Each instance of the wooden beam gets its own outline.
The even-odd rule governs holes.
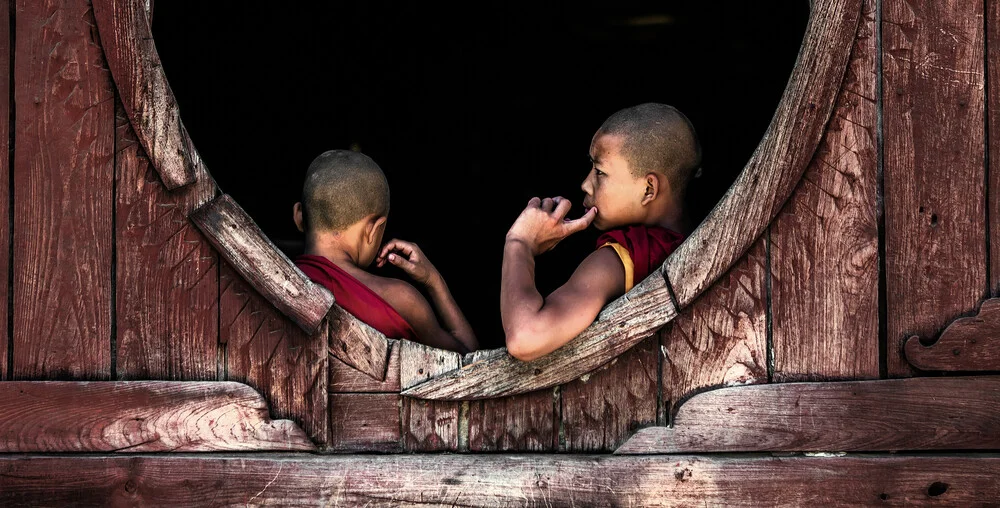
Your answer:
[[[813,156],[823,134],[843,78],[860,19],[862,0],[817,0],[813,6],[799,55],[780,103],[769,127],[754,154],[732,186],[696,230],[667,260],[662,268],[674,290],[678,306],[685,307],[734,265],[766,229],[793,191]]]
[[[988,450],[1000,447],[1000,376],[925,378],[865,381],[786,383],[725,388],[697,394],[681,406],[672,428],[654,427],[640,430],[614,453],[621,454],[781,451],[821,451],[825,452],[923,450]]]
[[[529,392],[551,387],[571,381],[607,363],[653,333],[676,315],[664,279],[658,275],[646,278],[631,291],[605,308],[594,323],[577,337],[556,351],[539,359],[528,362],[517,360],[505,353],[495,354],[457,370],[453,370],[404,391],[404,395],[420,398],[450,400],[491,398]]]
[[[977,316],[957,319],[948,325],[938,340],[928,346],[923,345],[919,336],[910,337],[905,344],[905,356],[910,365],[922,370],[935,371],[1000,371],[1000,297],[984,301]]]
[[[987,150],[988,167],[986,168],[989,180],[986,184],[988,200],[987,207],[988,213],[990,256],[990,286],[991,296],[1000,296],[1000,21],[1000,0],[986,0],[986,63],[987,67],[986,83],[986,103],[988,139]]]
[[[329,349],[331,354],[344,363],[365,374],[374,380],[381,381],[386,378],[387,372],[389,349],[388,339],[380,332],[355,317],[337,305],[332,305],[327,315],[329,326]]]
[[[68,0],[60,2],[17,0],[13,69],[15,107],[13,170],[13,279],[8,290],[13,299],[13,370],[7,374],[15,378],[109,379],[111,375],[112,299],[115,110],[113,82],[105,66],[89,0]]]
[[[272,243],[239,205],[229,195],[222,195],[190,214],[190,219],[195,223],[225,260],[263,297],[310,334],[317,331],[334,302],[332,293],[310,280]]]
[[[14,106],[11,93],[11,79],[0,80],[0,273],[0,287],[7,288],[5,303],[11,298],[9,268],[12,261],[10,250],[10,201],[11,197],[10,178],[11,124],[10,126],[11,111]],[[0,76],[11,76],[11,34],[14,27],[10,18],[11,0],[0,0]],[[9,339],[9,321],[8,306],[0,302],[0,360],[0,379],[7,380],[7,359]]]
[[[401,390],[400,375],[400,343],[396,340],[389,340],[390,345],[389,358],[384,379],[379,381],[338,359],[330,353],[332,357],[329,362],[330,371],[329,393],[394,393],[398,394]]]
[[[117,87],[123,104],[138,138],[167,189],[173,189],[196,182],[199,173],[205,172],[198,157],[190,151],[193,147],[182,125],[176,100],[168,82],[155,46],[147,13],[151,6],[137,0],[93,0],[93,9],[108,65]]]
[[[769,235],[770,249],[773,380],[778,382],[859,379],[878,379],[879,372],[879,259],[877,175],[878,151],[877,69],[876,0],[864,0],[861,24],[832,117],[814,157],[794,193],[773,223]]]
[[[904,342],[912,335],[934,337],[951,320],[973,310],[988,291],[986,237],[985,181],[984,2],[949,0],[914,2],[904,0],[883,1],[883,64],[884,186],[887,317],[887,368],[889,377],[902,377],[914,374],[903,354]]]
[[[409,451],[457,451],[459,447],[461,406],[458,402],[416,400],[404,397],[402,409],[403,441],[404,447]],[[462,357],[459,353],[436,348],[403,339],[400,343],[400,377],[401,385],[404,389],[446,372],[452,371],[462,366]]]
[[[390,393],[350,393],[348,394],[330,394],[330,404],[331,436],[328,451],[345,452],[402,452],[401,395]]]
[[[290,421],[269,419],[267,404],[257,392],[243,384],[231,382],[175,382],[165,381],[75,382],[42,381],[0,383],[0,452],[7,453],[44,452],[148,452],[179,451],[314,450],[314,445],[300,428]]]
[[[825,457],[755,457],[560,455],[436,455],[264,456],[250,454],[198,456],[0,456],[0,502],[6,507],[88,505],[166,505],[178,507],[211,505],[354,506],[446,505],[459,506],[804,506],[845,507],[885,505],[916,505],[987,506],[1000,499],[1000,458],[996,455],[867,456]]]

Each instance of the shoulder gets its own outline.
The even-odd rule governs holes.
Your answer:
[[[570,278],[569,284],[585,289],[589,292],[595,290],[601,293],[612,293],[624,292],[625,278],[626,272],[625,267],[617,251],[610,246],[598,248],[589,254],[579,265]]]
[[[426,300],[417,288],[408,282],[398,279],[371,275],[372,278],[369,287],[402,314],[405,310],[427,305]]]

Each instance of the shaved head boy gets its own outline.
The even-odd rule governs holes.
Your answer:
[[[590,144],[591,169],[581,186],[584,193],[585,215],[575,220],[565,219],[572,203],[563,197],[532,198],[507,233],[503,258],[501,289],[501,314],[508,352],[518,359],[529,361],[554,351],[578,335],[592,323],[603,307],[626,292],[660,266],[689,232],[688,218],[683,206],[687,184],[700,172],[701,148],[693,125],[679,110],[666,104],[646,103],[620,110],[611,115],[595,133]],[[603,232],[594,251],[583,260],[566,283],[544,298],[534,284],[535,256],[547,251],[571,234],[585,229],[591,224]]]
[[[329,150],[317,156],[309,166],[303,186],[302,200],[294,205],[294,219],[298,229],[306,234],[306,252],[293,261],[312,280],[325,286],[335,295],[336,303],[389,338],[405,339],[464,353],[477,350],[478,342],[470,326],[451,294],[443,278],[416,244],[396,239],[381,245],[389,211],[389,187],[382,169],[367,155],[347,150]],[[434,308],[416,287],[402,280],[374,275],[366,269],[375,261],[381,267],[387,262],[400,268],[416,282],[425,286]]]

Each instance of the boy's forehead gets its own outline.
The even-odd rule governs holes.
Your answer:
[[[624,140],[622,136],[604,133],[598,133],[593,137],[590,149],[590,156],[594,159],[600,159],[605,157],[618,155],[621,147]]]

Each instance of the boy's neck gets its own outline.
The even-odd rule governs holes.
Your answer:
[[[360,268],[360,250],[346,241],[345,235],[338,233],[327,233],[319,235],[307,235],[307,239],[304,254],[321,256],[342,267],[346,265]]]
[[[678,205],[679,200],[673,200],[667,204],[657,213],[651,215],[650,219],[644,223],[648,226],[659,226],[679,233],[685,236],[689,235],[690,231],[690,225],[688,215],[682,206]]]

